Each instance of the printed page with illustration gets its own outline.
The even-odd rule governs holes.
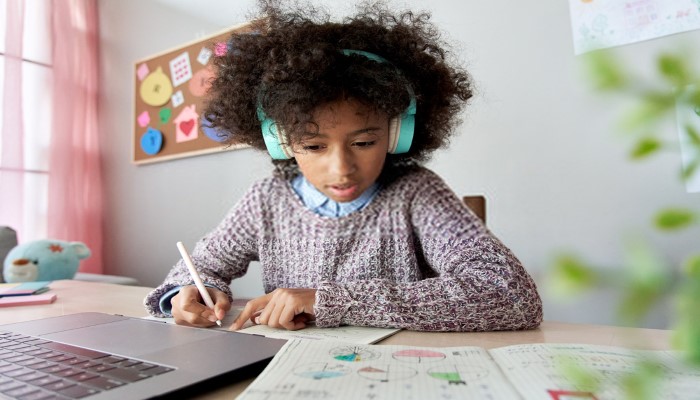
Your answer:
[[[653,399],[699,400],[700,371],[684,365],[675,353],[663,351],[637,351],[616,347],[572,344],[534,344],[516,345],[489,350],[478,347],[429,348],[408,346],[360,345],[329,341],[290,340],[278,353],[263,372],[238,398],[245,400],[269,400],[293,398],[356,399],[419,399],[428,398],[451,399],[477,398],[482,399],[573,400],[609,400],[625,398],[620,383],[644,362],[653,363],[663,374],[646,389],[654,391]],[[567,372],[574,368],[590,376],[588,387],[575,382]]]
[[[267,367],[258,377],[238,398],[246,400],[271,400],[295,398],[318,399],[514,399],[519,398],[487,351],[478,347],[446,348],[422,348],[405,346],[361,345],[324,341],[291,340],[280,350]]]
[[[632,374],[639,372],[645,362],[658,372],[657,382],[652,382],[651,378],[645,379],[649,385],[648,390],[656,392],[649,399],[700,400],[700,369],[694,369],[684,364],[678,353],[669,351],[643,351],[617,347],[580,344],[528,344],[503,347],[488,351],[510,382],[515,386],[524,399],[540,399],[555,400],[574,399],[578,400],[591,399],[601,400],[626,398],[621,382]],[[572,382],[571,377],[575,371],[586,375],[588,381],[595,389]]]

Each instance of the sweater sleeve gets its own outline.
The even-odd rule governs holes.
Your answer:
[[[262,181],[255,184],[236,204],[227,214],[217,227],[198,241],[191,253],[192,261],[196,266],[205,285],[219,289],[232,297],[229,285],[233,279],[243,276],[246,272],[250,262],[258,259],[257,240],[261,220],[260,193],[265,193],[261,188],[266,181]],[[160,317],[167,317],[162,311],[159,304],[161,297],[176,287],[194,284],[187,268],[183,261],[179,260],[166,277],[163,283],[150,292],[143,301],[148,312],[152,315]]]
[[[383,279],[366,280],[347,283],[325,281],[320,284],[316,296],[316,317],[318,326],[337,326],[341,324],[399,328],[429,331],[483,331],[529,329],[535,328],[542,322],[542,307],[535,283],[512,252],[489,232],[481,222],[438,177],[433,175],[431,180],[422,185],[411,202],[410,211],[417,251],[421,253],[429,267],[428,278],[414,282],[398,283]]]

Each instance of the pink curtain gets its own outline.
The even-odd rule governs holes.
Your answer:
[[[24,0],[11,0],[6,2],[6,28],[4,67],[4,86],[2,103],[3,111],[3,120],[1,133],[2,152],[0,166],[0,195],[2,199],[0,209],[0,223],[11,227],[19,233],[24,232],[23,208],[24,182],[24,133],[22,117],[22,59],[23,37]]]
[[[102,273],[102,209],[103,203],[99,144],[98,107],[98,20],[96,0],[52,0],[52,15],[53,115],[53,127],[49,169],[48,236],[53,238],[84,242],[91,250],[93,256],[81,262],[81,272]]]

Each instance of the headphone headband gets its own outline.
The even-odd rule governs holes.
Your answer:
[[[409,105],[403,113],[398,117],[392,118],[389,122],[389,142],[388,153],[395,154],[405,153],[409,151],[413,138],[415,126],[416,100],[414,92],[411,86],[407,84],[406,88],[409,94]],[[265,114],[260,99],[258,99],[257,106],[257,116],[261,124],[261,128],[264,140],[268,151],[273,159],[289,159],[293,157],[293,152],[290,146],[284,143],[286,136],[284,130],[279,127],[276,122]],[[377,62],[382,63],[392,64],[384,58],[376,54],[361,50],[345,49],[340,50],[344,55],[349,56],[355,54],[360,55]]]

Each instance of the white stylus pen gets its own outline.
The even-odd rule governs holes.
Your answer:
[[[214,310],[214,304],[196,269],[189,254],[184,246],[182,242],[177,242],[176,245],[185,263],[188,268],[192,278],[193,279],[198,290],[207,307],[208,307]],[[220,328],[222,325],[221,321],[217,319],[216,323]]]

